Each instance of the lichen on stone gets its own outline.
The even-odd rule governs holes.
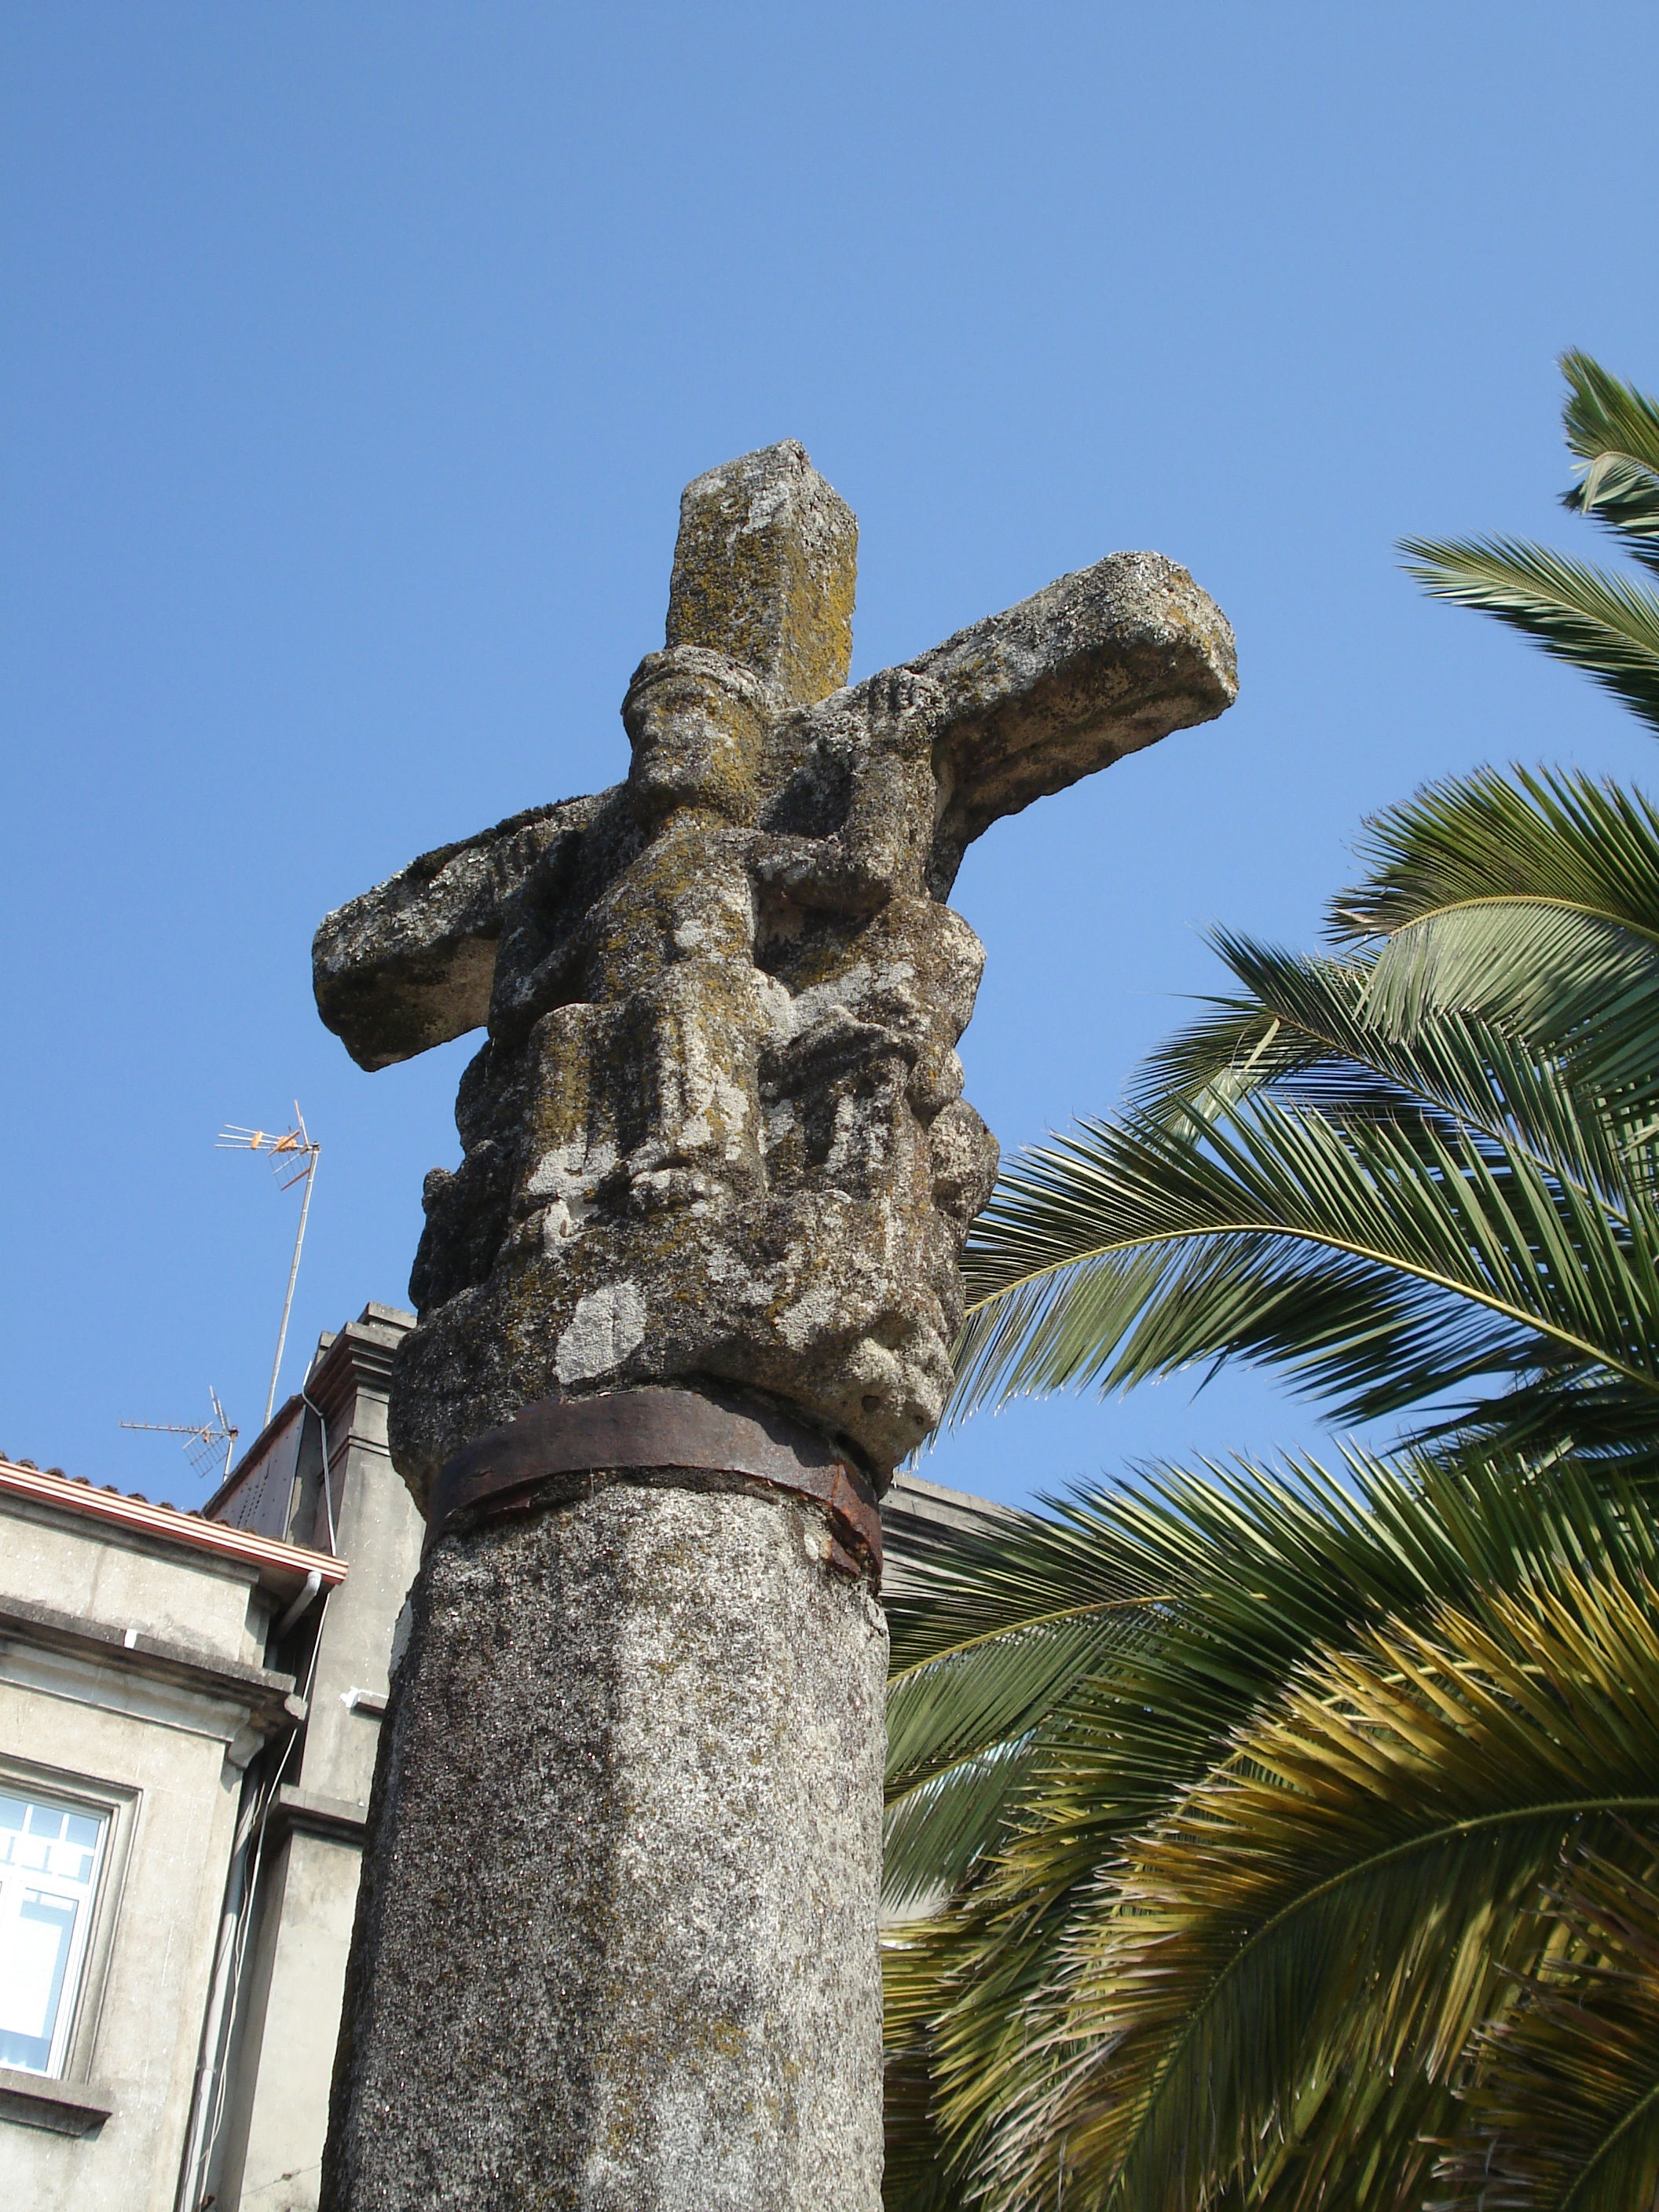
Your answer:
[[[971,1012],[983,948],[943,900],[966,843],[996,818],[1230,702],[1235,685],[1231,631],[1186,572],[1157,554],[1113,555],[902,665],[847,686],[857,526],[799,446],[789,441],[708,472],[684,493],[665,646],[635,671],[623,709],[633,761],[623,786],[526,816],[422,860],[325,922],[316,949],[319,1006],[365,1066],[378,1066],[483,1022],[489,1032],[457,1103],[463,1163],[428,1178],[426,1224],[411,1286],[421,1319],[400,1352],[392,1423],[397,1462],[419,1497],[448,1455],[527,1402],[552,1394],[706,1378],[775,1397],[834,1436],[880,1480],[935,1425],[949,1388],[961,1242],[995,1174],[995,1142],[962,1097],[956,1043]]]

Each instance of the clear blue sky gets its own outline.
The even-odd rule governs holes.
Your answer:
[[[450,1107],[465,1046],[369,1078],[317,1024],[307,948],[320,915],[428,847],[622,772],[621,690],[660,632],[679,487],[703,467],[786,434],[799,437],[862,520],[857,672],[898,659],[1114,548],[1156,546],[1189,566],[1236,623],[1244,689],[1235,711],[994,830],[969,859],[956,898],[991,951],[967,1058],[972,1096],[1010,1149],[1114,1100],[1137,1056],[1217,975],[1200,933],[1212,921],[1305,942],[1364,812],[1479,760],[1555,758],[1651,781],[1651,743],[1585,685],[1481,623],[1419,599],[1392,565],[1398,534],[1499,528],[1570,539],[1553,356],[1570,343],[1659,386],[1654,222],[1659,15],[1648,4],[567,4],[52,3],[3,16],[6,526],[3,1449],[185,1503],[200,1496],[171,1442],[122,1435],[118,1419],[194,1419],[213,1382],[250,1433],[262,1409],[293,1218],[261,1166],[213,1149],[222,1122],[272,1123],[297,1095],[325,1149],[286,1380],[319,1329],[404,1292],[424,1169],[456,1155]],[[1006,1497],[1147,1457],[1310,1440],[1317,1419],[1259,1376],[1015,1410],[945,1442],[927,1471]]]

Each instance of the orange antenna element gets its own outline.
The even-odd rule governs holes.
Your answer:
[[[222,1480],[228,1475],[240,1430],[229,1422],[216,1390],[209,1387],[214,1413],[210,1421],[198,1425],[161,1424],[123,1419],[118,1425],[126,1430],[173,1434],[187,1439],[185,1448],[195,1470],[202,1477],[216,1471]],[[222,1451],[222,1468],[217,1466]]]
[[[267,1154],[281,1189],[287,1190],[302,1183],[303,1192],[264,1418],[267,1425],[273,1411],[321,1145],[309,1136],[297,1101],[294,1103],[294,1126],[280,1133],[228,1124],[216,1140],[220,1148]]]

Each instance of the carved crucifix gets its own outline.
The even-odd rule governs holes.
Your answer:
[[[362,1066],[374,1068],[485,1027],[458,1100],[461,1166],[431,1175],[411,1290],[421,1319],[399,1353],[392,1412],[394,1457],[434,1526],[386,1734],[348,1996],[325,2200],[329,2205],[837,2206],[872,2212],[879,2172],[874,1918],[882,1669],[876,1499],[895,1466],[937,1423],[950,1382],[962,1240],[995,1174],[996,1145],[963,1098],[955,1045],[971,1012],[983,949],[945,902],[966,845],[999,817],[1229,705],[1235,686],[1231,629],[1185,571],[1155,554],[1116,555],[848,689],[856,524],[799,445],[787,441],[709,472],[684,493],[664,648],[640,664],[623,705],[632,765],[611,791],[532,811],[424,858],[325,921],[314,948],[318,1006]],[[546,1816],[532,1832],[477,1793],[528,1774]],[[448,1994],[465,2021],[437,2059],[413,2023]],[[486,1863],[462,1886],[440,1870],[456,1847]]]

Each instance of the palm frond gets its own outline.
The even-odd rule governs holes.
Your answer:
[[[1387,1462],[1354,1451],[1331,1473],[1311,1462],[1274,1471],[1249,1464],[1143,1471],[1135,1487],[1079,1492],[1046,1504],[1053,1520],[1012,1516],[998,1567],[1002,1595],[976,1601],[988,1534],[955,1530],[922,1571],[953,1617],[926,1648],[978,1648],[1000,1609],[1017,1641],[1038,1613],[1085,1618],[1103,1592],[1160,1591],[1152,1632],[1092,1668],[1030,1728],[1000,1841],[922,1938],[933,1979],[927,2043],[930,2125],[959,2165],[969,2160],[1036,2034],[1063,1963],[1103,1909],[1098,1875],[1223,1759],[1257,1712],[1321,1647],[1345,1647],[1388,1619],[1424,1620],[1437,1603],[1466,1608],[1497,1591],[1547,1592],[1567,1601],[1582,1582],[1605,1578],[1638,1594],[1659,1582],[1659,1534],[1651,1515],[1571,1461],[1543,1474],[1492,1461]],[[1274,2212],[1289,2212],[1295,2177],[1323,2172],[1313,2114],[1270,2196]],[[1372,2148],[1408,2124],[1398,2114],[1370,2120]],[[1446,2136],[1451,2118],[1423,2108],[1421,2129]],[[1395,2150],[1376,2153],[1378,2189]],[[925,1587],[905,1599],[925,1619]],[[904,2017],[893,2016],[889,2036],[909,2036]]]
[[[1060,2141],[1078,2203],[1186,2211],[1222,2175],[1249,2175],[1291,2127],[1310,2069],[1416,2069],[1443,2081],[1536,1934],[1540,1886],[1570,1838],[1659,1820],[1659,1590],[1586,1580],[1559,1595],[1495,1596],[1474,1612],[1443,1607],[1423,1627],[1391,1624],[1301,1672],[1273,1711],[1243,1730],[1231,1755],[1132,1846],[1111,1884],[1111,1907],[1076,1940],[1073,1971],[1048,2035],[1030,2050],[986,2167],[995,2203],[1046,2202]]]
[[[1589,674],[1651,725],[1659,726],[1659,596],[1645,586],[1522,541],[1496,537],[1462,540],[1402,539],[1406,570],[1432,595],[1484,611],[1528,635],[1547,653]]]
[[[999,1509],[940,1526],[928,1549],[886,1599],[895,1684],[941,1660],[958,1660],[991,1638],[1063,1629],[1081,1621],[1109,1621],[1124,1608],[1143,1607],[1164,1591],[1157,1570],[1137,1558],[1102,1545],[1099,1529],[1091,1519]]]
[[[933,2025],[951,1996],[954,1951],[950,1931],[917,1927],[888,1933],[883,1937],[884,2160],[882,2191],[884,2212],[957,2212],[966,2203],[961,2161],[939,2126],[935,2107],[932,2041]]]
[[[1651,1852],[1639,1839],[1614,1856],[1574,1850],[1559,1889],[1547,1900],[1552,1937],[1533,1973],[1517,1977],[1510,2002],[1478,2039],[1473,2078],[1462,2094],[1457,2130],[1439,2164],[1436,2178],[1448,2191],[1436,2212],[1620,2212],[1659,2198],[1659,1893]]]
[[[1659,1403],[1659,1225],[1620,1186],[1617,1152],[1553,1072],[1509,1053],[1501,1116],[1488,1131],[1449,1123],[1348,1121],[1258,1099],[1204,1121],[1201,1139],[1139,1116],[1084,1126],[1078,1135],[1025,1156],[1003,1180],[968,1249],[970,1315],[959,1350],[958,1413],[993,1396],[1094,1383],[1105,1392],[1200,1363],[1239,1358],[1276,1364],[1294,1386],[1333,1402],[1339,1419],[1364,1420],[1402,1412],[1486,1376],[1508,1388],[1547,1371],[1621,1391],[1639,1422]],[[1491,1419],[1492,1395],[1475,1402]]]
[[[962,1887],[978,1865],[1006,1842],[1023,1803],[1033,1756],[1032,1746],[1018,1739],[964,1759],[917,1784],[890,1793],[884,1815],[882,1900],[884,1912],[898,1919],[935,1909]]]
[[[1382,947],[1370,978],[1366,1009],[1383,1028],[1404,1035],[1437,1013],[1459,1009],[1514,1019],[1536,1042],[1559,1049],[1577,1086],[1593,1088],[1628,1120],[1644,1113],[1659,1095],[1659,944],[1634,937],[1618,923],[1562,908],[1506,901],[1466,906],[1403,927]]]
[[[1077,1616],[1040,1626],[989,1632],[964,1649],[895,1674],[890,1686],[888,1709],[888,1786],[890,1798],[923,1787],[960,1762],[1024,1735],[1036,1714],[1047,1711],[1090,1664],[1101,1662],[1137,1632],[1145,1613],[1133,1600],[1127,1611],[1115,1606],[1080,1608]]]
[[[941,1533],[888,1601],[894,1651],[889,1694],[884,1897],[888,1910],[899,1911],[959,1887],[981,1857],[1000,1841],[1034,1753],[1031,1731],[1060,1709],[1084,1673],[1103,1668],[1152,1631],[1163,1595],[1141,1560],[1104,1554],[1081,1528],[1002,1510]]]
[[[1563,356],[1560,364],[1570,387],[1563,420],[1569,447],[1586,465],[1580,483],[1564,497],[1566,506],[1609,525],[1634,557],[1651,568],[1659,568],[1659,403],[1611,374],[1589,356],[1575,349]]]
[[[1033,1731],[1060,1709],[1085,1672],[1104,1666],[1150,1632],[1145,1601],[1079,1608],[1073,1617],[978,1636],[964,1647],[895,1675],[890,1691],[883,1901],[889,1911],[903,1911],[959,1887],[981,1856],[1001,1841],[1034,1754]]]
[[[1328,919],[1332,935],[1345,944],[1384,933],[1446,909],[1492,898],[1548,902],[1607,918],[1648,938],[1659,939],[1659,812],[1643,795],[1574,771],[1533,771],[1517,766],[1507,775],[1491,768],[1425,787],[1409,800],[1368,819],[1356,848],[1367,872],[1359,884],[1338,895]]]
[[[1424,993],[1409,1006],[1393,1006],[1377,978],[1397,939],[1372,962],[1358,963],[1295,955],[1224,930],[1211,940],[1247,992],[1252,1024],[1272,1031],[1252,1042],[1249,1030],[1230,1039],[1218,1019],[1188,1032],[1188,1087],[1167,1087],[1176,1054],[1153,1055],[1135,1109],[1163,1122],[1176,1136],[1202,1143],[1208,1122],[1261,1094],[1324,1113],[1340,1124],[1394,1121],[1469,1133],[1520,1146],[1547,1169],[1611,1190],[1624,1179],[1622,1146],[1632,1112],[1608,1097],[1599,1043],[1585,1075],[1503,1008],[1499,1016]],[[1659,1064],[1659,1048],[1645,1056]]]
[[[1404,1035],[1437,1009],[1464,1008],[1518,1024],[1539,1045],[1571,1054],[1575,1080],[1631,1105],[1646,1105],[1659,1085],[1659,816],[1644,798],[1580,775],[1516,771],[1508,778],[1491,770],[1429,788],[1369,823],[1359,849],[1370,864],[1367,879],[1336,899],[1329,924],[1335,938],[1376,946],[1363,986],[1363,1015],[1385,1030]]]

